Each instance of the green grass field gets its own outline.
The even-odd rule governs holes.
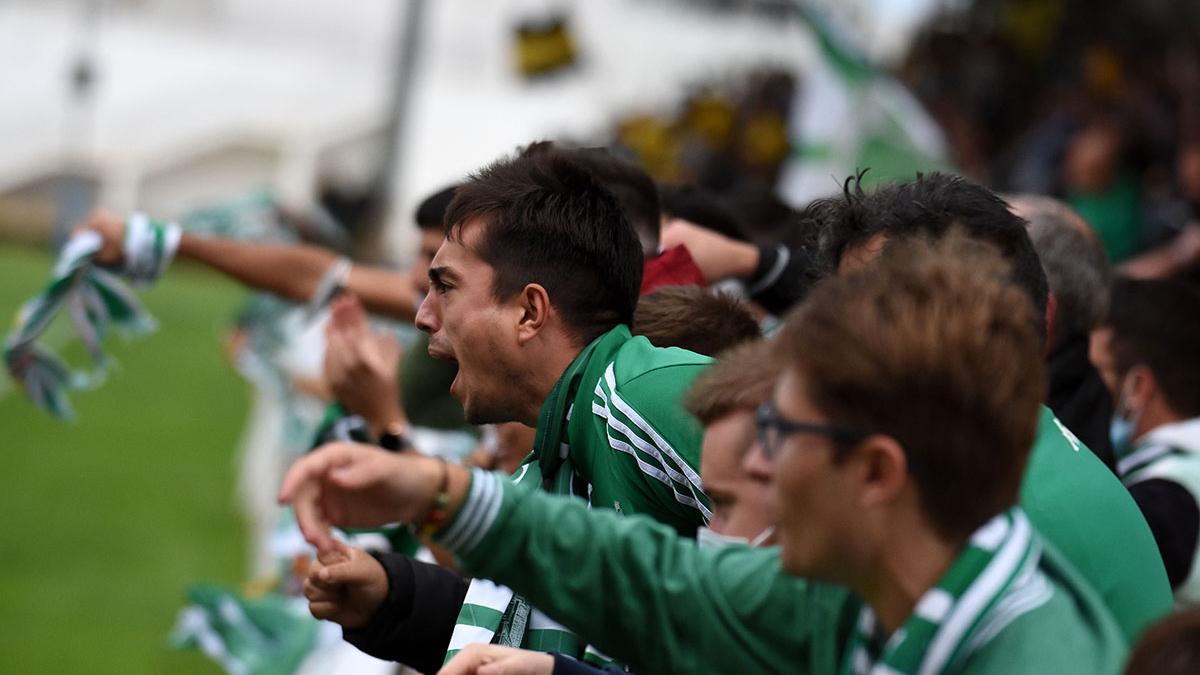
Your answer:
[[[234,500],[236,446],[245,418],[249,388],[224,361],[220,339],[244,293],[236,286],[212,274],[180,266],[142,297],[162,327],[156,334],[127,343],[113,335],[108,344],[119,365],[100,389],[71,396],[78,418],[74,423],[57,422],[31,405],[5,375],[0,377],[0,592],[0,673],[214,673],[219,669],[197,652],[172,652],[165,644],[189,583],[204,580],[233,584],[244,580],[244,528]],[[46,252],[0,246],[0,317],[5,329],[16,307],[44,284],[52,261]],[[55,326],[51,342],[66,343],[64,326]],[[66,350],[73,363],[80,363],[78,349]]]

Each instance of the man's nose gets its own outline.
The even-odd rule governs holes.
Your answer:
[[[431,293],[426,295],[418,309],[415,319],[416,326],[421,330],[427,333],[434,334],[440,327],[440,322],[436,305],[436,294]]]
[[[770,481],[774,470],[773,463],[767,458],[760,442],[756,441],[744,457],[742,463],[742,470],[751,477],[760,481]]]

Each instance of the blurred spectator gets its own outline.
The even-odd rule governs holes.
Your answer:
[[[1021,504],[1038,530],[1077,567],[1106,601],[1127,636],[1135,635],[1170,606],[1170,590],[1153,538],[1141,513],[1122,485],[1093,453],[1088,451],[1045,406],[1021,489]],[[821,254],[823,267],[845,274],[867,267],[888,256],[897,244],[916,238],[944,238],[957,229],[978,245],[996,248],[1009,266],[1010,281],[1023,291],[1032,305],[1036,332],[1045,339],[1048,289],[1044,270],[1024,224],[993,192],[960,177],[936,173],[866,192],[851,180],[842,196],[812,203],[806,216],[824,224]],[[926,425],[940,425],[941,408],[926,410]],[[1104,527],[1103,536],[1096,536],[1096,527]],[[995,364],[999,371],[1010,365]]]
[[[640,298],[635,310],[632,334],[646,337],[652,344],[662,347],[679,347],[708,356],[714,356],[738,344],[761,337],[759,326],[744,303],[721,292],[714,292],[698,286],[672,286],[662,288]]]
[[[768,399],[774,384],[777,369],[766,341],[760,340],[741,345],[722,354],[714,364],[698,378],[687,394],[687,409],[705,428],[701,457],[701,478],[713,510],[713,518],[696,536],[700,545],[738,541],[755,546],[774,543],[775,509],[766,483],[755,478],[744,470],[744,459],[755,443],[755,413]]]
[[[1030,236],[1045,270],[1052,300],[1048,330],[1048,366],[1049,386],[1047,404],[1061,421],[1115,472],[1115,463],[1108,431],[1112,403],[1106,386],[1088,357],[1089,335],[1103,320],[1106,314],[1111,273],[1107,257],[1094,231],[1070,207],[1055,199],[1030,195],[1018,195],[1008,201],[1016,214],[1028,221]]]
[[[1193,675],[1200,672],[1200,609],[1191,609],[1170,616],[1157,623],[1144,633],[1134,647],[1125,670],[1125,675]]]
[[[1200,604],[1200,565],[1196,564],[1200,534],[1200,348],[1200,293],[1186,286],[1169,281],[1119,280],[1114,286],[1108,324],[1095,341],[1095,351],[1117,402],[1111,430],[1120,474],[1144,514],[1157,541],[1177,601],[1182,604]]]
[[[1138,249],[1139,233],[1140,198],[1137,180],[1122,167],[1121,158],[1124,142],[1120,128],[1114,120],[1102,119],[1085,126],[1068,144],[1063,167],[1063,182],[1067,199],[1071,205],[1098,233],[1110,258],[1118,263],[1132,256]]]

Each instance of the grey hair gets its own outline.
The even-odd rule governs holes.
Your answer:
[[[1108,257],[1098,237],[1082,217],[1066,204],[1053,198],[1037,195],[1015,195],[1008,200],[1018,214],[1028,221],[1030,237],[1046,272],[1049,287],[1057,301],[1053,330],[1058,337],[1086,334],[1103,323],[1108,312],[1112,271]]]

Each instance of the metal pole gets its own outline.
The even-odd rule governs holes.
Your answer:
[[[376,192],[382,199],[387,211],[394,207],[394,191],[402,177],[404,155],[403,138],[409,114],[414,78],[419,55],[426,4],[426,0],[404,0],[405,11],[400,14],[402,25],[399,31],[400,40],[396,48],[391,94],[391,116],[384,133],[384,152],[375,187]]]

